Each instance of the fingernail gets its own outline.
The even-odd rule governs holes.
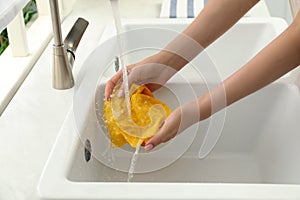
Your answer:
[[[145,150],[149,151],[154,148],[154,145],[152,144],[148,144],[145,146]]]

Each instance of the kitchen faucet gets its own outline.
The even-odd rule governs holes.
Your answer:
[[[74,85],[74,80],[73,76],[72,71],[73,64],[75,60],[75,52],[86,29],[88,25],[88,22],[82,18],[78,18],[77,20],[66,37],[64,41],[62,40],[61,23],[59,11],[58,0],[49,0],[50,4],[53,32],[54,43],[53,48],[53,72],[52,76],[53,76],[52,84],[53,88],[61,90],[66,89],[72,88]]]

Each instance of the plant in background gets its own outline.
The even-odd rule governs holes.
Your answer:
[[[35,0],[31,0],[23,9],[23,15],[25,23],[26,24],[28,23],[37,12],[36,0],[35,2]]]
[[[7,32],[6,28],[5,30],[2,31],[0,37],[0,55],[2,54],[5,49],[6,49],[9,44]]]
[[[23,15],[25,24],[27,24],[37,12],[36,2],[35,0],[31,0],[23,9]],[[9,41],[7,31],[7,29],[5,29],[1,32],[0,37],[0,56],[8,46],[9,45]]]

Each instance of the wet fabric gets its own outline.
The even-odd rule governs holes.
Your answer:
[[[131,117],[130,117],[126,107],[125,98],[121,98],[117,97],[120,87],[119,85],[113,92],[111,100],[104,102],[104,117],[107,124],[112,145],[118,147],[120,147],[127,143],[129,143],[134,149],[139,142],[142,145],[146,143],[157,131],[167,117],[171,112],[170,108],[164,103],[155,98],[150,90],[145,86],[141,86],[133,84],[130,89]]]

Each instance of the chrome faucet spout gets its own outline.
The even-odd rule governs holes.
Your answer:
[[[75,60],[75,54],[76,50],[85,31],[88,25],[87,21],[81,18],[78,18],[64,41],[62,39],[61,23],[59,11],[58,0],[49,0],[50,4],[53,32],[54,43],[53,46],[53,75],[52,73],[53,79],[52,84],[53,88],[62,90],[63,89],[68,89],[74,87],[74,80],[72,72],[72,67]]]

